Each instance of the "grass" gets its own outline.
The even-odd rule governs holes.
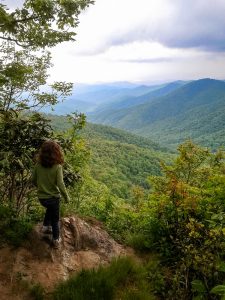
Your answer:
[[[115,260],[107,267],[101,267],[96,270],[84,270],[82,271],[65,282],[59,284],[53,293],[53,300],[113,300],[119,299],[124,300],[151,300],[156,299],[151,293],[149,283],[147,282],[145,269],[137,264],[129,258],[120,258]]]

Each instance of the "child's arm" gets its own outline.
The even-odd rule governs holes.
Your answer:
[[[63,177],[63,172],[62,167],[60,164],[57,170],[57,185],[59,189],[61,194],[66,201],[69,202],[70,198],[67,192],[64,182]]]

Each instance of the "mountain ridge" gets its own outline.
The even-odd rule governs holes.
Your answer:
[[[222,129],[225,130],[225,126],[223,119],[225,112],[225,82],[218,80],[206,78],[190,82],[161,97],[158,97],[140,105],[126,109],[122,109],[118,111],[113,111],[107,116],[102,116],[99,123],[112,126],[133,132],[160,142],[165,146],[168,143],[174,145],[180,143],[186,138],[200,138],[197,127],[192,125],[197,122],[202,133],[205,131],[205,137],[210,133],[215,132]],[[210,120],[214,120],[214,127],[210,126],[210,131],[208,124]],[[223,140],[221,143],[217,139],[216,144],[223,145]],[[187,126],[182,126],[183,118]],[[191,130],[189,135],[188,132],[189,126]],[[98,123],[98,119],[93,121]],[[202,135],[201,140],[205,139]]]

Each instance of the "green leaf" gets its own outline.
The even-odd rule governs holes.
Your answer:
[[[218,268],[218,271],[223,272],[225,272],[225,262],[221,262]]]
[[[206,291],[206,290],[205,286],[201,280],[193,280],[191,283],[192,287],[192,291],[195,292],[205,293]]]
[[[210,292],[217,295],[225,295],[225,285],[217,285],[219,286],[215,286]]]

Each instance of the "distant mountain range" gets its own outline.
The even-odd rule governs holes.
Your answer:
[[[117,82],[119,83],[103,84],[94,84],[96,85],[80,84],[75,85],[71,96],[67,97],[65,101],[54,106],[54,114],[63,115],[76,111],[86,113],[91,112],[95,110],[100,106],[113,100],[124,95],[133,94],[132,90],[138,88],[139,86],[135,84],[123,82]],[[51,108],[45,108],[42,112],[48,113],[52,113]],[[137,93],[140,94],[140,92]]]
[[[153,92],[153,94],[149,97],[153,97],[157,90],[164,89],[164,88],[169,90],[173,88],[173,85],[177,86],[182,85],[181,81],[169,84],[153,85],[150,86],[146,85],[139,85],[131,83],[122,82],[107,84],[101,84],[91,85],[81,84],[75,85],[71,96],[68,97],[65,101],[54,106],[54,114],[63,115],[76,111],[87,113],[98,112],[110,108],[111,105],[121,107],[127,107],[145,102],[148,98],[147,94]],[[42,112],[48,113],[52,113],[51,108],[45,108]]]
[[[91,86],[86,85],[76,86],[73,95],[63,103],[58,104],[55,109],[55,114],[65,114],[77,110],[86,113],[90,122],[108,125],[119,128],[150,138],[164,146],[173,148],[186,139],[190,138],[203,145],[208,146],[214,149],[225,144],[225,81],[210,79],[207,78],[188,82],[178,81],[165,84],[148,86],[125,83],[116,83]]]
[[[146,95],[141,97],[145,102],[140,104],[140,97],[136,98],[139,104],[116,109],[115,107],[107,110],[101,111],[91,115],[91,121],[97,123],[105,124],[124,129],[149,138],[158,142],[163,145],[173,147],[184,140],[190,138],[206,146],[213,148],[225,145],[225,81],[209,79],[202,79],[183,84],[170,84]]]

